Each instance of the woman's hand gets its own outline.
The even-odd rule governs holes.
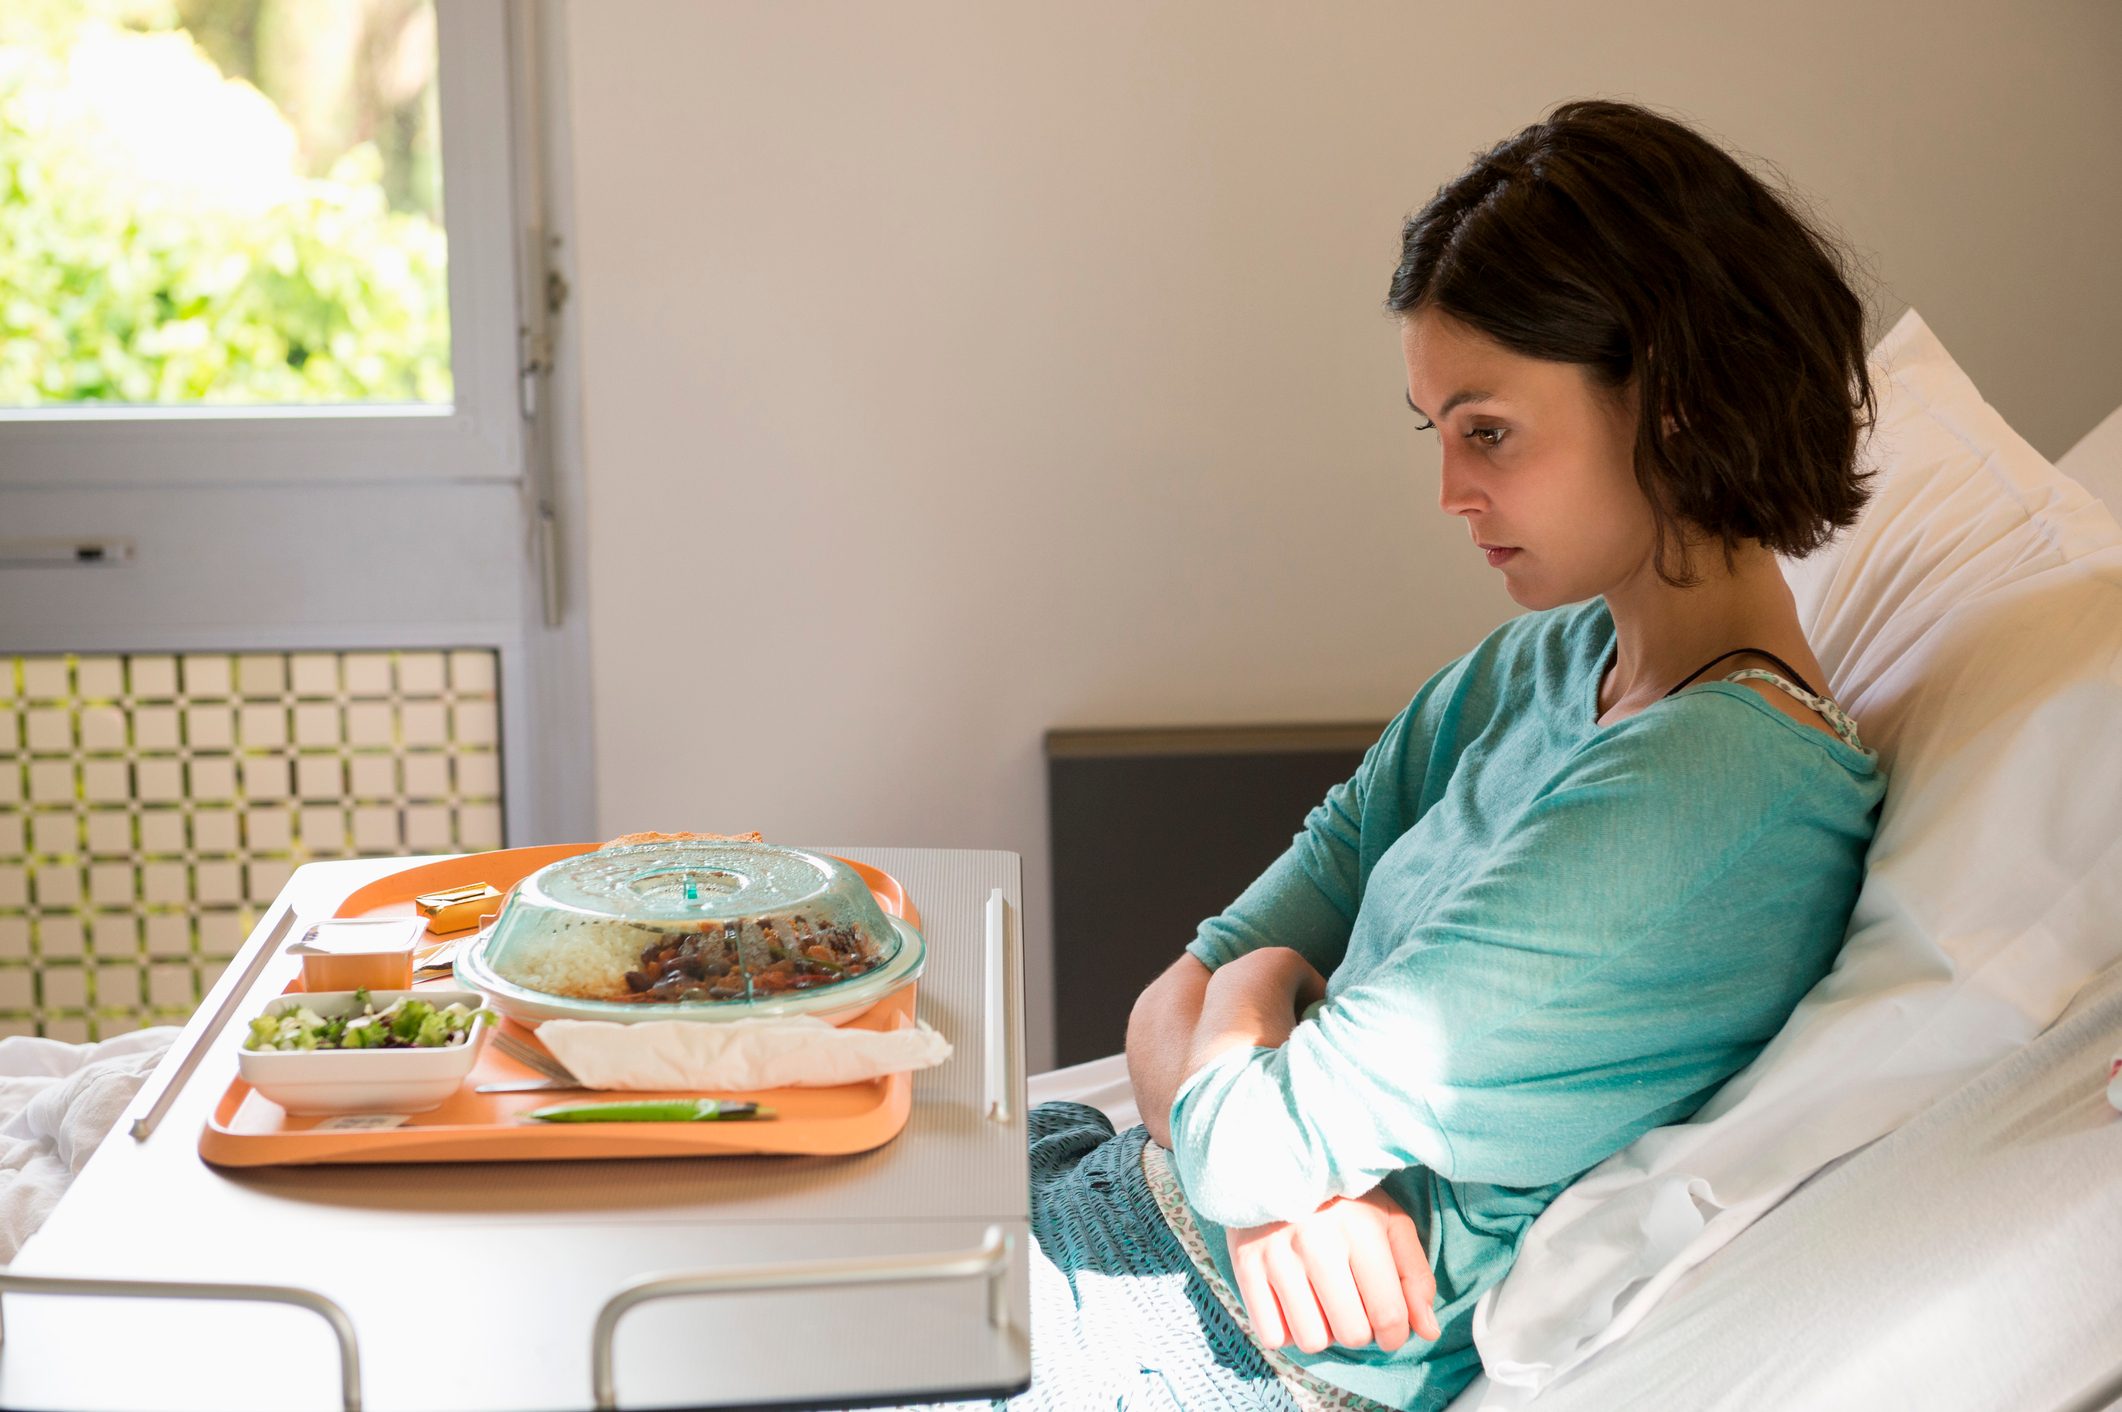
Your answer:
[[[1271,1348],[1293,1343],[1305,1353],[1317,1353],[1334,1344],[1357,1349],[1375,1343],[1388,1353],[1405,1344],[1410,1332],[1431,1341],[1440,1335],[1433,1307],[1436,1283],[1412,1218],[1379,1189],[1360,1197],[1332,1199],[1311,1215],[1294,1221],[1226,1231],[1227,1241],[1241,1296],[1260,1345]]]

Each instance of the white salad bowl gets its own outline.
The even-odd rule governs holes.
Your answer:
[[[363,1113],[409,1114],[433,1110],[458,1090],[472,1071],[491,1024],[475,1024],[464,1041],[431,1048],[282,1050],[239,1049],[239,1075],[259,1093],[296,1115]],[[355,991],[286,994],[269,1003],[262,1013],[274,1016],[302,1005],[324,1018],[360,1013]],[[457,1002],[477,1010],[484,1002],[479,994],[466,990],[425,988],[368,992],[370,1001],[378,1011],[404,996],[419,999],[440,1009]]]

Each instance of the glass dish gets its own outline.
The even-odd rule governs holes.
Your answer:
[[[803,1013],[830,1020],[850,1018],[918,974],[926,950],[917,930],[884,912],[858,873],[836,858],[764,843],[687,840],[616,846],[561,860],[528,875],[505,900],[493,926],[459,948],[457,978],[487,994],[496,1008],[522,1021],[565,1018],[632,1022],[651,1019],[722,1020]]]

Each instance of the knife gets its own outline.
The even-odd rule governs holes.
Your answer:
[[[774,1111],[749,1101],[727,1101],[703,1098],[696,1100],[661,1100],[551,1105],[525,1113],[526,1118],[550,1122],[669,1122],[676,1121],[759,1120],[774,1118]]]

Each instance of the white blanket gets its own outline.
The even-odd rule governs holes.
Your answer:
[[[94,1044],[78,1044],[21,1036],[0,1039],[0,1266],[12,1261],[23,1242],[37,1229],[145,1081],[179,1031],[174,1026],[144,1029]]]

